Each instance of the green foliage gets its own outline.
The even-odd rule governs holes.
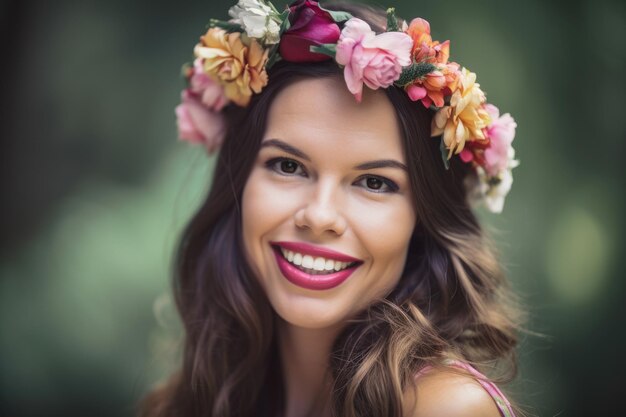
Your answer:
[[[387,29],[386,27],[387,32],[398,31],[400,30],[397,18],[395,14],[395,8],[388,8],[387,11]]]
[[[316,46],[312,46],[310,47],[310,51],[326,55],[335,58],[336,54],[336,44],[322,44],[324,45]]]
[[[423,77],[437,69],[434,64],[424,62],[422,63],[414,63],[409,66],[404,68],[399,79],[395,83],[396,86],[404,87],[410,84],[414,81]]]
[[[268,55],[268,60],[266,64],[266,69],[270,69],[271,67],[282,59],[279,53],[278,52],[278,45],[274,45],[270,50],[270,51]]]
[[[323,8],[320,3],[319,7],[328,13],[336,23],[340,23],[348,20],[353,17],[350,13],[346,12],[329,10],[324,8]]]
[[[281,22],[280,29],[280,33],[281,35],[291,27],[291,23],[289,19],[290,11],[291,10],[287,9],[281,13],[280,16]]]
[[[244,32],[244,31],[241,25],[234,23],[224,21],[217,19],[211,19],[206,27],[211,28],[220,28],[225,30],[229,33],[238,32]]]
[[[446,146],[442,136],[441,135],[440,142],[440,154],[446,170],[449,170],[450,166],[449,157],[450,157],[450,153]]]

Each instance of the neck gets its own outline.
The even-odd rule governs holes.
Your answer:
[[[294,326],[278,317],[278,341],[284,381],[286,400],[285,417],[299,416],[330,416],[330,401],[332,378],[329,372],[328,362],[333,342],[341,330],[340,326],[321,329],[311,329]]]

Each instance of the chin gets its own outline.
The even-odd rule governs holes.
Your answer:
[[[297,299],[293,299],[285,303],[272,304],[275,311],[284,321],[294,326],[311,329],[321,329],[333,327],[345,322],[349,314],[344,311],[339,311],[339,306],[328,305],[334,301],[326,300],[314,300],[310,299],[306,300]]]

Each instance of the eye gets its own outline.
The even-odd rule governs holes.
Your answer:
[[[270,169],[281,175],[290,176],[298,175],[301,176],[306,176],[303,166],[298,162],[292,159],[286,158],[273,158],[266,162],[266,166]]]
[[[380,193],[390,193],[397,192],[399,188],[394,182],[386,178],[377,176],[368,175],[361,178],[355,182],[355,185],[359,185],[363,187],[367,190],[371,192]]]

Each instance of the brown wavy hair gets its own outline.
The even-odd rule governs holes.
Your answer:
[[[334,343],[329,363],[334,382],[331,401],[334,416],[402,416],[404,391],[412,386],[415,374],[426,364],[437,365],[443,359],[453,357],[472,363],[485,371],[497,364],[504,364],[510,378],[515,372],[515,349],[520,317],[495,254],[468,204],[463,183],[468,175],[475,175],[462,163],[453,157],[450,169],[445,169],[440,156],[439,141],[430,137],[431,112],[411,101],[401,89],[389,88],[384,91],[393,105],[401,128],[413,199],[418,221],[410,242],[406,265],[397,287],[383,299],[378,300],[350,321]],[[270,71],[270,81],[261,94],[254,96],[248,108],[230,107],[225,110],[228,129],[215,169],[213,184],[205,201],[186,227],[179,245],[173,283],[174,296],[185,334],[181,368],[170,380],[147,395],[140,404],[140,417],[248,416],[282,416],[285,397],[275,335],[275,314],[258,281],[246,263],[242,243],[240,200],[264,134],[268,110],[277,94],[296,80],[311,77],[336,77],[342,75],[335,62],[299,65],[279,61]],[[384,31],[384,11],[346,3],[324,6],[348,11],[366,21],[378,32]]]

